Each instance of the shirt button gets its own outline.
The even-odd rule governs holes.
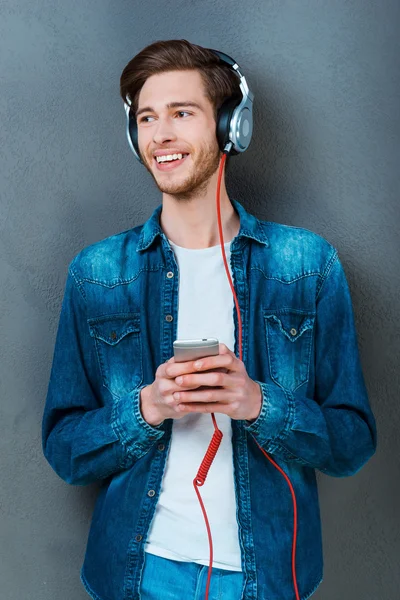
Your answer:
[[[114,331],[112,331],[110,336],[112,340],[115,340],[117,336],[116,332]]]
[[[167,322],[171,322],[173,320],[173,316],[171,315],[166,315],[166,320]]]
[[[165,445],[161,443],[158,445],[158,450],[161,451],[163,451],[165,449]]]
[[[174,277],[174,273],[171,271],[167,273],[167,278],[169,278],[169,279]]]
[[[293,329],[290,329],[290,332],[292,336],[295,336],[297,334],[297,330],[295,328],[291,328]]]
[[[136,534],[135,541],[140,542],[142,539],[142,535],[138,534],[137,536]]]
[[[155,490],[149,490],[147,494],[149,497],[153,497],[155,494]]]

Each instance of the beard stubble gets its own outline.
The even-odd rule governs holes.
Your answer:
[[[143,161],[146,168],[152,176],[158,189],[162,192],[170,195],[179,201],[189,201],[196,197],[206,196],[208,182],[219,166],[221,152],[217,144],[213,143],[206,146],[202,146],[194,162],[191,153],[189,158],[193,161],[190,172],[184,180],[177,182],[165,180],[158,181],[149,164],[147,157],[143,157]]]

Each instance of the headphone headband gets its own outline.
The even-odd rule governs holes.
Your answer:
[[[223,153],[234,155],[244,152],[248,147],[251,141],[253,126],[253,103],[254,95],[250,90],[244,75],[239,66],[233,58],[222,52],[209,48],[219,59],[230,67],[235,72],[239,79],[239,85],[242,95],[242,99],[231,97],[224,101],[218,111],[216,127],[216,133],[220,149]],[[127,119],[126,131],[128,142],[136,158],[142,163],[139,151],[138,142],[138,133],[136,119],[135,115],[131,112],[131,104],[124,103]]]

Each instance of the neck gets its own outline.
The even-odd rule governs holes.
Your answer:
[[[162,201],[162,210],[160,216],[160,225],[168,239],[179,246],[190,249],[200,249],[215,246],[220,243],[219,235],[216,198],[218,171],[210,179],[207,189],[202,193],[195,193],[184,199],[164,193]],[[224,173],[221,181],[220,200],[221,219],[223,231],[224,243],[231,241],[238,233],[240,225],[240,219],[233,207],[226,190],[224,177]]]

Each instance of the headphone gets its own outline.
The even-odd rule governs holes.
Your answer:
[[[250,90],[244,76],[235,60],[226,54],[216,50],[209,49],[234,71],[239,78],[239,85],[242,95],[241,99],[230,97],[224,102],[218,111],[216,123],[216,134],[220,150],[229,155],[236,155],[247,150],[251,140],[253,128],[253,103],[254,95]],[[128,142],[136,158],[143,164],[140,156],[138,142],[138,130],[135,116],[131,110],[131,105],[124,102],[127,119],[127,125],[126,130]]]

